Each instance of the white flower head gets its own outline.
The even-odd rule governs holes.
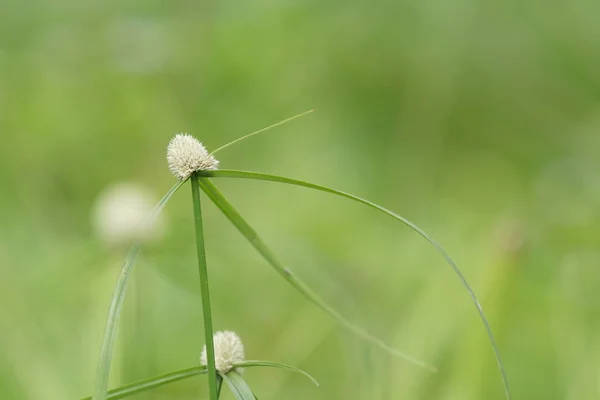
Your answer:
[[[163,234],[163,221],[160,217],[156,222],[150,218],[156,201],[155,197],[146,187],[136,183],[120,182],[111,185],[104,189],[98,196],[92,210],[92,226],[95,232],[103,242],[111,246],[128,245],[135,241],[149,241],[157,239]]]
[[[240,338],[235,332],[229,331],[219,331],[214,333],[215,362],[217,371],[226,374],[234,368],[234,364],[244,361],[244,347]],[[200,359],[202,365],[207,365],[207,355],[206,346],[203,347]]]
[[[179,179],[184,180],[190,177],[195,171],[213,170],[217,169],[219,162],[211,155],[208,152],[201,142],[192,136],[186,133],[179,133],[169,143],[167,149],[167,159],[169,168],[173,175]]]

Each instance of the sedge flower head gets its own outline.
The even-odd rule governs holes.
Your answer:
[[[201,142],[192,136],[186,133],[182,133],[176,135],[169,143],[167,149],[167,159],[169,168],[174,176],[181,180],[185,180],[190,177],[193,173],[198,171],[213,170],[217,169],[219,162],[211,155],[208,152]]]
[[[216,370],[223,374],[226,374],[235,368],[234,364],[244,361],[244,347],[240,338],[235,332],[229,331],[219,331],[214,334],[214,339],[215,360]],[[202,365],[207,365],[207,355],[206,346],[203,347],[200,359]]]
[[[136,183],[126,182],[119,182],[106,187],[98,196],[92,210],[92,226],[97,236],[106,244],[112,246],[126,246],[136,241],[145,242],[152,241],[160,238],[164,232],[164,221],[162,216],[156,220],[151,217],[156,199],[150,190],[144,186]]]

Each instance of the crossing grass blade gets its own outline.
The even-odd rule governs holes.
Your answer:
[[[478,312],[480,318],[484,326],[493,350],[501,376],[505,393],[505,397],[510,400],[511,398],[509,383],[498,347],[490,325],[480,303],[465,277],[453,260],[440,244],[414,223],[403,217],[375,203],[348,193],[327,187],[307,182],[274,175],[254,172],[231,170],[216,170],[214,171],[206,171],[201,174],[207,178],[235,178],[266,181],[281,183],[303,187],[332,194],[349,199],[362,204],[379,211],[403,223],[416,232],[432,245],[443,257],[452,269],[469,295]],[[285,269],[275,268],[290,282],[292,274],[286,278],[287,273]],[[214,187],[214,185],[207,179],[203,179],[206,187]],[[300,290],[304,285],[300,285],[299,291]],[[252,232],[251,227],[248,233]],[[339,315],[334,312],[334,316]],[[256,234],[259,242],[261,241]]]
[[[130,277],[140,250],[140,243],[134,243],[131,247],[126,258],[116,285],[111,301],[101,347],[100,356],[96,374],[96,379],[93,393],[92,400],[106,400],[114,345],[116,338],[117,329],[126,292],[128,282]],[[173,186],[156,205],[150,217],[150,225],[154,222],[169,200],[177,190],[181,187],[184,182],[180,181]]]
[[[295,275],[290,269],[284,266],[257,233],[243,218],[212,182],[207,178],[200,178],[199,183],[201,188],[212,201],[237,228],[272,267],[289,283],[306,298],[332,317],[341,325],[348,330],[359,337],[378,346],[388,352],[404,359],[414,364],[433,372],[437,371],[434,367],[406,353],[392,347],[388,345],[378,338],[372,335],[357,325],[353,324],[327,304]],[[219,174],[210,176],[227,176]]]
[[[228,385],[237,400],[255,400],[255,396],[242,377],[236,371],[231,371],[227,374],[219,374]]]
[[[310,379],[318,388],[320,385],[317,380],[308,373],[299,368],[280,363],[267,361],[251,360],[247,360],[235,364],[236,367],[241,367],[245,368],[254,367],[271,367],[283,369],[288,370],[299,373]]]
[[[108,391],[107,400],[116,400],[121,399],[154,389],[168,384],[204,374],[208,372],[207,366],[196,366],[145,379],[134,383],[125,385]],[[234,365],[237,367],[245,368],[256,367],[273,367],[288,370],[302,374],[312,381],[317,386],[319,386],[318,382],[308,373],[298,368],[280,363],[265,361],[248,360]],[[223,379],[223,375],[218,375],[217,380],[218,392],[220,396]],[[80,400],[92,400],[91,395]],[[237,383],[236,388],[241,387]]]
[[[198,366],[165,374],[140,381],[110,390],[107,397],[108,400],[116,400],[121,399],[160,387],[167,384],[183,380],[188,378],[207,373],[207,366]],[[85,397],[80,400],[91,400],[91,397]]]

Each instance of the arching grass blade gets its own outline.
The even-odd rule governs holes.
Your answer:
[[[353,324],[327,304],[315,293],[307,286],[288,268],[284,266],[260,237],[256,231],[250,226],[210,180],[206,178],[201,178],[199,182],[202,189],[206,194],[225,215],[238,229],[271,266],[287,281],[306,298],[335,319],[341,325],[354,334],[378,346],[388,352],[426,369],[435,372],[435,368],[420,360],[388,345],[378,338],[372,335],[360,327]]]
[[[289,178],[274,175],[252,172],[231,170],[204,171],[201,176],[219,178],[236,178],[258,180],[275,182],[304,187],[332,194],[352,200],[377,210],[401,222],[409,227],[420,235],[432,245],[436,248],[450,266],[471,298],[476,308],[485,329],[494,352],[497,364],[501,374],[506,397],[507,399],[511,399],[509,384],[500,353],[497,346],[492,330],[481,305],[470,285],[456,264],[442,246],[417,225],[403,217],[375,203],[348,193],[327,187]]]
[[[288,370],[299,373],[310,379],[318,388],[320,385],[317,380],[308,373],[299,368],[280,363],[267,361],[249,360],[242,361],[244,362],[234,364],[237,367],[241,367],[245,368],[252,367],[271,367],[283,369]]]

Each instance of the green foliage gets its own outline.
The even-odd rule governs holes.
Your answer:
[[[384,213],[405,224],[424,238],[442,255],[455,273],[471,298],[484,325],[493,349],[501,375],[507,399],[511,399],[508,381],[499,350],[491,328],[480,303],[463,274],[445,250],[423,230],[407,219],[381,206],[351,194],[336,190],[331,188],[280,176],[243,171],[222,170],[204,172],[203,176],[214,177],[224,177],[248,179],[276,182],[304,187],[340,196],[363,204]],[[386,345],[381,341],[349,322],[323,302],[293,275],[289,270],[282,266],[258,236],[225,199],[209,180],[203,180],[202,188],[207,194],[269,262],[276,268],[279,273],[304,295],[336,319],[344,326],[358,335],[390,352],[418,365],[431,369],[428,365]]]
[[[280,275],[305,297],[331,316],[347,329],[362,338],[377,345],[390,353],[401,357],[420,366],[433,368],[387,345],[361,328],[351,323],[328,305],[281,263],[253,229],[241,216],[209,179],[197,176],[214,177],[232,177],[270,181],[302,186],[330,193],[353,200],[383,212],[407,225],[421,235],[442,254],[458,276],[474,302],[487,331],[495,353],[505,387],[506,397],[510,400],[510,392],[502,361],[489,324],[475,295],[461,272],[441,246],[415,224],[396,214],[376,204],[347,193],[322,186],[278,176],[250,172],[225,170],[226,171],[209,171],[193,175],[191,179],[192,187],[198,256],[202,289],[202,299],[205,321],[205,337],[207,341],[209,372],[215,374],[214,351],[210,304],[208,294],[208,278],[206,268],[204,242],[199,194],[199,186],[215,204]],[[253,394],[240,377],[229,378],[223,374],[222,376],[239,399]],[[113,321],[118,321],[120,308],[116,308],[114,316],[112,306],[106,328],[112,328]],[[211,376],[209,382],[211,397],[217,398],[217,380]],[[123,299],[126,286],[120,279],[114,297]],[[165,197],[157,207],[159,211],[180,185],[176,185]],[[102,370],[108,376],[110,365],[110,359],[102,364],[109,366]],[[127,262],[124,268],[132,269]],[[114,298],[112,303],[119,303]]]
[[[419,222],[451,253],[476,291],[495,332],[516,399],[590,399],[598,396],[597,360],[600,353],[598,282],[600,209],[595,170],[600,170],[597,33],[599,2],[463,1],[203,2],[8,1],[0,9],[0,398],[63,400],[88,396],[93,389],[107,307],[125,255],[123,249],[104,246],[90,223],[90,211],[103,187],[124,179],[149,186],[160,196],[173,182],[164,165],[164,144],[178,131],[190,132],[212,149],[244,132],[312,107],[319,110],[301,123],[288,125],[279,134],[256,139],[218,154],[222,167],[270,172],[316,182],[361,195]],[[265,371],[253,372],[251,389],[263,399],[503,399],[496,368],[483,327],[450,272],[422,240],[383,216],[346,202],[294,188],[212,179],[277,253],[294,264],[296,273],[341,314],[371,330],[392,346],[408,349],[439,368],[433,375],[334,331],[330,320],[295,293],[258,258],[209,203],[204,210],[216,327],[238,329],[257,356],[298,365],[327,380],[319,391],[299,378],[272,379]],[[131,294],[139,288],[133,280],[124,305],[110,378],[110,388],[196,363],[202,344],[197,277],[189,196],[174,196],[168,207],[163,239],[144,248],[135,270],[144,309],[138,314]],[[156,396],[185,400],[206,390],[204,378],[165,386]],[[139,337],[126,316],[139,319]],[[229,290],[239,279],[245,283],[238,291]],[[31,172],[43,177],[28,185]]]

